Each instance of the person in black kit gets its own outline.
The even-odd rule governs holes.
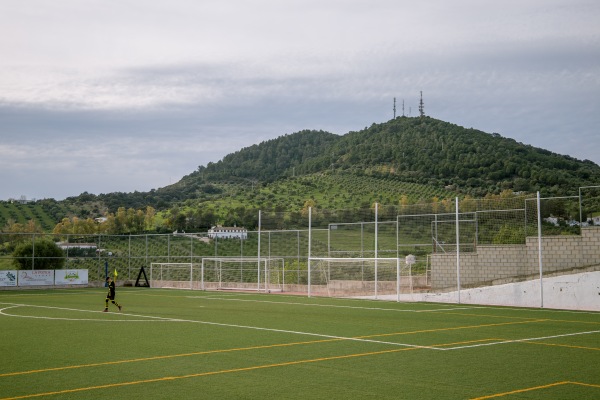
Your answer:
[[[106,282],[108,283],[108,290],[109,288],[105,301],[105,308],[102,312],[108,312],[108,306],[109,300],[116,306],[117,306],[120,312],[122,310],[122,306],[115,301],[115,283],[110,276],[106,278]]]

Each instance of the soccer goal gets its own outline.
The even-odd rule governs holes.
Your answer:
[[[253,257],[205,257],[202,259],[201,274],[201,287],[205,290],[253,290],[269,292],[284,290],[284,259],[267,257],[263,258]]]
[[[402,269],[398,258],[309,258],[309,295],[336,297],[369,297],[390,296],[397,300],[400,293]]]
[[[149,279],[150,287],[157,288],[197,289],[201,288],[198,282],[200,277],[201,265],[190,263],[150,263]]]

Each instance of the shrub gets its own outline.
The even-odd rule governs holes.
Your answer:
[[[58,247],[54,242],[46,239],[40,239],[33,242],[25,242],[18,245],[14,250],[13,255],[15,266],[19,269],[35,269],[39,270],[50,269],[62,269],[65,262],[63,250]]]

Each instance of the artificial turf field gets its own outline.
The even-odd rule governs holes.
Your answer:
[[[103,313],[105,288],[0,291],[0,354],[0,399],[374,399],[600,399],[600,313],[448,304],[394,302],[303,297],[286,295],[137,288],[117,288],[117,300],[125,306],[120,314],[111,303],[109,313]]]

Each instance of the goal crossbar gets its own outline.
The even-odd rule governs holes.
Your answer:
[[[194,263],[191,263],[154,262],[150,264],[149,279],[150,286],[154,288],[166,288],[189,289],[194,289],[194,277],[198,274],[194,272]]]
[[[333,297],[346,297],[367,296],[376,298],[380,295],[396,295],[398,302],[401,288],[401,264],[399,258],[366,258],[334,257],[309,257],[308,262],[308,295],[317,294]]]
[[[201,286],[202,290],[212,289],[223,290],[244,290],[269,291],[279,291],[283,290],[284,258],[278,257],[203,257],[201,265]]]

